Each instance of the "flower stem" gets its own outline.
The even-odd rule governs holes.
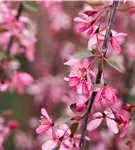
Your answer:
[[[102,48],[102,53],[103,57],[105,57],[107,52],[108,44],[110,36],[112,25],[116,11],[118,5],[118,1],[113,1],[113,2],[110,13],[108,24],[104,40]],[[79,150],[83,150],[84,144],[84,139],[86,132],[87,125],[90,111],[91,111],[94,101],[96,94],[96,92],[93,92],[90,99],[88,103],[87,109],[85,113],[83,122],[82,127],[81,136],[79,146]],[[102,67],[98,67],[98,72],[96,78],[96,84],[100,83],[102,74]]]

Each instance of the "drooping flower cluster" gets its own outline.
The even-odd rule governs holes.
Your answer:
[[[97,92],[96,93],[92,110],[89,115],[89,122],[87,126],[88,134],[98,128],[105,124],[109,128],[105,129],[111,134],[113,133],[118,135],[118,137],[124,137],[127,133],[131,119],[127,110],[120,105],[119,106],[120,99],[116,97],[116,93],[118,94],[115,88],[111,87],[109,81],[108,83],[104,75],[106,64],[108,64],[117,70],[119,70],[118,65],[113,61],[108,59],[109,57],[105,58],[102,54],[102,47],[106,31],[106,27],[103,18],[108,15],[112,6],[112,2],[104,3],[101,9],[93,9],[84,11],[79,15],[82,17],[77,17],[73,20],[81,25],[77,30],[77,32],[82,33],[88,38],[88,51],[79,53],[65,63],[64,64],[71,67],[71,71],[68,76],[64,78],[68,83],[74,92],[71,92],[70,95],[63,97],[63,101],[69,104],[71,101],[70,108],[70,113],[68,109],[67,111],[71,116],[70,120],[60,118],[61,122],[65,127],[65,122],[68,122],[67,128],[61,130],[62,126],[61,124],[58,130],[57,125],[57,120],[52,123],[52,120],[49,118],[47,113],[43,114],[43,112],[40,113],[44,115],[41,119],[41,124],[36,130],[38,134],[45,132],[50,135],[50,140],[44,143],[41,149],[45,150],[49,150],[57,148],[61,150],[66,149],[75,150],[79,149],[79,140],[72,141],[72,137],[78,137],[78,140],[81,136],[78,132],[82,124],[82,120],[84,119],[84,113],[87,108],[88,103],[93,92]],[[127,35],[126,33],[119,33],[113,30],[111,30],[109,41],[109,45],[108,52],[113,54],[112,48],[118,55],[122,52],[121,45],[124,42]],[[97,85],[95,81],[96,81],[97,67],[101,69],[103,73],[102,77]],[[75,130],[76,131],[72,130],[72,125],[76,125]],[[103,150],[104,148],[99,147]],[[43,109],[40,110],[43,111]]]

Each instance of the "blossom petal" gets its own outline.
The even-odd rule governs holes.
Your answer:
[[[88,28],[88,26],[84,25],[83,26],[77,29],[77,32],[81,33],[82,32],[86,31]]]
[[[103,90],[102,88],[96,95],[95,100],[97,103],[99,101]]]
[[[46,110],[47,109],[42,108],[41,110],[41,114],[47,118],[49,120],[51,120]]]
[[[84,81],[82,84],[82,90],[83,94],[87,94],[88,92],[88,87],[86,83]]]
[[[79,17],[75,17],[74,20],[75,22],[82,23],[86,23],[88,22],[83,19]]]
[[[114,120],[107,118],[106,119],[106,123],[108,127],[113,133],[117,134],[119,131],[117,124]]]
[[[46,131],[50,128],[50,125],[41,125],[36,129],[36,133],[40,134]]]
[[[100,119],[95,119],[88,123],[87,130],[90,131],[91,131],[97,128],[97,126],[98,128],[101,123],[103,119],[104,118],[98,118]]]
[[[120,46],[118,42],[115,38],[111,38],[110,42],[112,46],[113,49],[119,54],[121,50]]]
[[[72,59],[64,63],[64,65],[73,66],[71,67],[76,67],[77,68],[82,66],[80,62],[78,62],[80,61],[76,59]]]
[[[42,145],[42,150],[51,150],[55,148],[57,144],[57,142],[53,140],[50,140],[46,142]]]
[[[82,88],[82,83],[79,83],[77,86],[77,91],[80,95],[81,94],[83,93]]]
[[[70,77],[69,80],[69,86],[73,87],[71,86],[77,86],[79,84],[80,80],[76,77]]]

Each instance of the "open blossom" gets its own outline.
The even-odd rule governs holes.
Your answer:
[[[63,125],[59,127],[61,128],[55,131],[57,132],[53,132],[50,138],[50,140],[46,141],[42,146],[42,150],[51,150],[57,148],[59,148],[61,150],[68,150],[68,149],[70,145],[68,145],[68,146],[64,143],[67,141],[63,142],[65,140],[65,136],[69,136],[70,132],[71,131],[66,129],[68,128],[67,125]],[[66,135],[65,133],[66,131]],[[67,148],[65,147],[67,146]]]
[[[116,97],[114,92],[112,88],[110,87],[102,87],[104,88],[100,89],[96,95],[95,100],[95,102],[103,101],[103,100],[108,102],[112,104],[118,101],[117,97]]]
[[[41,124],[36,130],[37,133],[40,134],[44,132],[45,132],[51,128],[54,124],[52,121],[52,120],[49,116],[47,112],[43,107],[41,110],[41,114],[42,114],[40,122]]]
[[[79,60],[73,59],[74,60],[70,60],[65,63],[63,63],[72,67],[76,67],[75,68],[74,70],[70,72],[69,77],[70,78],[65,78],[65,81],[66,79],[69,83],[69,86],[80,94],[87,94],[89,91],[92,84],[92,81],[90,76],[95,77],[95,76],[94,72],[88,69],[89,65],[89,61],[86,59],[83,60],[83,64],[80,63]]]
[[[46,141],[42,146],[42,150],[50,150],[59,148],[59,150],[79,150],[79,144],[80,136],[82,135],[78,134],[72,134],[69,128],[66,124],[62,124],[64,125],[61,125],[59,129],[57,129],[55,133],[54,131],[51,137],[51,140]],[[90,139],[86,136],[85,135],[85,139],[89,141]]]
[[[99,127],[102,122],[105,121],[107,125],[110,130],[111,131],[116,134],[119,132],[118,125],[117,127],[117,122],[115,120],[115,115],[109,112],[105,111],[103,113],[99,112],[95,113],[94,116],[94,120],[93,120],[88,123],[87,130],[90,131],[91,131]]]

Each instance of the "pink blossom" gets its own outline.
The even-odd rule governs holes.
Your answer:
[[[95,76],[94,72],[88,69],[89,65],[89,61],[86,59],[83,60],[83,64],[80,63],[79,60],[73,60],[75,59],[71,60],[70,60],[63,64],[65,64],[71,66],[75,68],[77,68],[70,72],[69,77],[70,78],[65,78],[65,81],[66,79],[69,83],[69,86],[80,94],[87,94],[89,91],[92,84],[91,81],[90,74],[92,77],[96,77]]]
[[[91,11],[84,11],[83,13],[79,13],[81,17],[76,17],[75,16],[74,21],[81,24],[81,28],[80,26],[77,31],[80,33],[86,31],[87,31],[87,34],[90,35],[91,35],[91,34],[93,31],[93,23],[94,23],[90,17],[88,17],[92,15],[97,12]]]
[[[23,86],[28,86],[32,84],[33,80],[32,76],[27,73],[23,72],[16,72],[13,77],[11,82],[10,85],[9,85],[11,89],[15,89],[19,94],[22,94],[24,90]]]
[[[88,123],[87,130],[90,131],[94,130],[94,129],[98,128],[102,121],[105,121],[108,127],[113,133],[117,134],[119,131],[117,124],[116,120],[115,122],[115,118],[114,114],[110,113],[106,111],[102,112],[104,113],[99,112],[95,113],[94,116],[94,120],[93,120]]]
[[[11,120],[7,122],[7,125],[11,131],[16,129],[18,126],[18,122],[15,120]]]
[[[97,92],[99,93],[97,93],[95,98],[95,102],[103,101],[103,100],[112,104],[118,101],[118,100],[114,93],[112,88],[110,87],[102,87],[104,88],[100,89],[101,90]]]
[[[120,137],[124,137],[126,134],[128,130],[129,126],[129,122],[126,117],[125,115],[119,114],[116,113],[115,116],[116,116],[115,121],[117,122],[120,132]]]
[[[40,122],[41,124],[36,130],[37,133],[40,134],[44,132],[45,132],[51,128],[54,124],[52,121],[52,120],[49,116],[47,112],[43,107],[41,110],[41,114],[42,114]]]
[[[42,149],[45,150],[51,150],[55,148],[59,148],[61,150],[75,150],[73,149],[78,150],[79,148],[79,144],[80,136],[82,135],[78,134],[72,134],[69,128],[66,124],[62,124],[64,125],[61,125],[59,129],[58,128],[56,132],[52,134],[52,138],[53,139],[49,140],[42,145]],[[86,140],[90,140],[86,135],[85,138]]]
[[[117,33],[116,31],[112,30],[111,29],[110,42],[110,43],[115,52],[119,54],[121,51],[120,44],[123,42],[124,38],[128,35],[125,33]],[[102,34],[105,35],[105,31],[103,31]],[[99,37],[103,40],[105,38],[103,37]]]

